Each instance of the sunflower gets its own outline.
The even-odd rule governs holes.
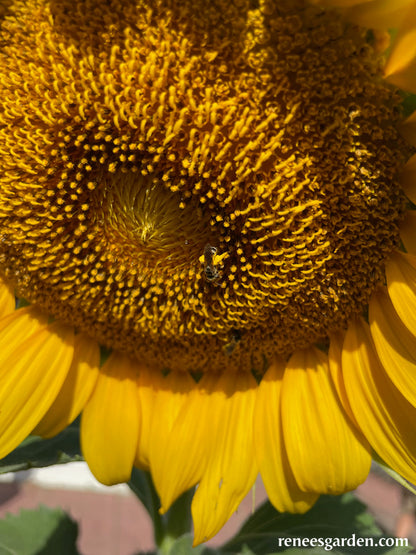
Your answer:
[[[214,536],[235,510],[260,473],[271,502],[279,511],[306,512],[322,493],[340,494],[365,481],[374,454],[408,481],[416,482],[416,213],[415,172],[416,118],[403,119],[403,89],[416,92],[415,2],[267,0],[156,0],[9,0],[1,4],[0,101],[0,311],[0,457],[7,455],[29,434],[53,437],[81,414],[82,452],[96,478],[106,485],[129,480],[133,465],[151,472],[164,512],[182,492],[198,484],[192,503],[196,544]],[[400,29],[393,44],[389,44],[388,25]],[[109,355],[100,363],[100,347]]]

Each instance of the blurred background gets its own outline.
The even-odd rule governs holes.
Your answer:
[[[36,508],[41,504],[52,508],[61,507],[77,522],[79,527],[78,548],[82,555],[130,555],[154,550],[152,525],[146,511],[126,485],[107,487],[101,485],[94,479],[85,463],[75,462],[69,464],[0,475],[0,519],[7,513],[17,514],[22,509]],[[415,516],[416,498],[383,473],[378,468],[374,468],[365,483],[356,490],[356,496],[367,505],[380,528],[389,536],[408,537],[413,545],[416,545],[416,520]],[[260,505],[267,497],[259,479],[253,492],[248,495],[241,505],[238,511],[228,522],[218,535],[207,544],[213,547],[221,545],[226,540],[234,535],[244,521],[252,512],[253,504]]]

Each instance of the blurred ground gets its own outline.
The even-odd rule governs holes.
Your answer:
[[[145,510],[126,486],[116,486],[108,489],[98,484],[90,474],[84,463],[73,463],[63,466],[37,470],[5,476],[0,483],[0,519],[7,513],[17,513],[23,508],[35,508],[40,504],[52,507],[62,507],[78,522],[80,530],[78,547],[82,555],[129,555],[154,550],[151,522]],[[379,524],[388,535],[393,535],[397,530],[397,535],[410,538],[411,542],[416,546],[416,524],[413,499],[403,495],[402,488],[385,476],[372,472],[365,484],[359,487],[356,493],[358,498],[366,503]],[[251,512],[253,504],[251,493],[243,502],[237,514],[233,516],[221,532],[209,543],[213,546],[219,545],[232,536]],[[256,486],[255,498],[258,505],[265,499],[265,493],[261,483]]]

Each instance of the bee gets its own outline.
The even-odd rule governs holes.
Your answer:
[[[219,272],[217,268],[214,263],[214,256],[217,251],[216,247],[210,246],[212,245],[207,244],[204,249],[204,273],[205,277],[208,282],[214,282],[219,276]]]
[[[241,340],[241,333],[238,329],[233,329],[232,331],[231,329],[231,334],[229,343],[226,344],[222,347],[224,351],[227,356],[231,356],[231,355],[239,344]]]

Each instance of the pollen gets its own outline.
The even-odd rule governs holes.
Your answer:
[[[361,313],[377,283],[383,280],[385,259],[399,241],[398,230],[406,202],[398,184],[399,172],[410,153],[395,129],[400,117],[400,95],[382,80],[383,59],[369,32],[342,20],[335,10],[319,8],[301,0],[219,0],[216,4],[202,0],[142,0],[84,1],[12,0],[1,21],[0,88],[0,270],[21,296],[109,347],[119,349],[157,369],[205,372],[227,368],[263,372],[271,358],[326,340],[329,334],[344,327],[351,316]]]

